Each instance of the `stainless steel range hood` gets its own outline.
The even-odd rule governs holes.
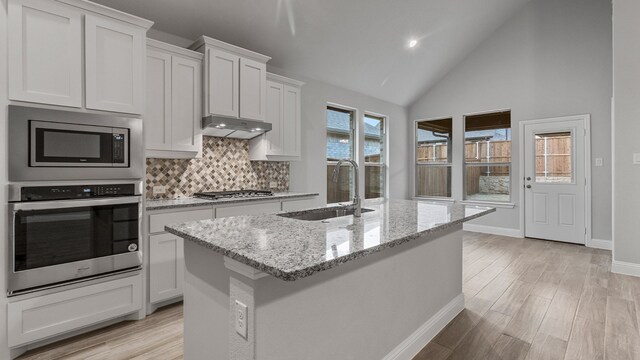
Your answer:
[[[272,128],[272,124],[266,122],[234,118],[210,115],[202,118],[203,135],[219,137],[245,139],[251,139],[271,130]]]

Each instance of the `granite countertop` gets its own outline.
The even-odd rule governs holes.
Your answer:
[[[421,237],[427,234],[432,234],[495,211],[495,208],[409,200],[365,200],[362,206],[375,211],[363,213],[361,218],[346,216],[316,221],[306,221],[282,217],[275,214],[254,216],[241,216],[189,222],[164,227],[168,232],[194,242],[204,247],[283,280],[292,281],[306,277],[316,272],[329,269],[345,263]]]
[[[265,201],[283,199],[302,198],[307,197],[318,196],[318,193],[279,192],[274,192],[274,196],[270,196],[247,198],[236,198],[218,199],[214,200],[198,198],[194,197],[190,198],[168,199],[146,200],[146,210],[148,211],[170,209],[190,207],[206,206],[220,204],[228,204],[248,202]]]

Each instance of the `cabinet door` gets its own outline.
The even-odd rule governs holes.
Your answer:
[[[144,117],[145,133],[145,148],[151,150],[171,150],[171,133],[172,129],[171,118],[171,55],[151,49],[147,49],[146,84],[146,109]]]
[[[86,107],[92,109],[137,114],[141,114],[143,109],[143,79],[145,44],[145,30],[141,28],[115,20],[86,14],[85,28]]]
[[[150,235],[150,247],[149,251],[150,261],[150,296],[149,301],[152,303],[183,295],[184,269],[184,258],[183,239],[171,234]]]
[[[15,100],[75,107],[82,107],[82,14],[71,7],[50,1],[24,0],[12,0],[8,2],[9,64],[9,98]]]
[[[200,61],[174,56],[172,60],[172,79],[171,102],[172,125],[171,129],[172,133],[172,149],[178,151],[193,151],[197,152],[201,150],[202,139],[201,122],[201,107],[200,103],[201,95],[201,65]]]
[[[283,129],[283,115],[284,93],[284,85],[276,82],[267,81],[267,116],[266,121],[272,124],[272,130],[265,134],[266,140],[266,147],[267,155],[282,155]]]
[[[287,85],[284,86],[283,117],[283,154],[289,156],[300,156],[300,128],[301,104],[300,88]]]
[[[239,114],[239,65],[240,57],[217,49],[207,49],[208,73],[206,95],[207,106],[205,110],[208,114],[213,114],[238,118]]]
[[[240,117],[242,118],[262,121],[266,121],[266,64],[249,59],[241,58],[240,61]]]

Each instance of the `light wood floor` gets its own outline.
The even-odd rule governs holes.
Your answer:
[[[573,245],[539,240],[510,238],[465,232],[464,251],[464,290],[467,308],[413,359],[416,360],[467,359],[556,359],[579,360],[600,359],[613,360],[640,359],[640,279],[610,273],[611,256],[609,252]],[[79,359],[103,360],[138,359],[170,360],[182,358],[182,306],[178,304],[160,310],[142,321],[121,323],[32,351],[22,356],[20,360]]]

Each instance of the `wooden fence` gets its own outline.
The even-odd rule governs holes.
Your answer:
[[[485,176],[510,176],[510,166],[491,165],[487,166],[479,165],[486,163],[511,163],[511,141],[480,141],[465,143],[465,162],[472,165],[466,166],[465,177],[467,195],[480,193],[480,177]],[[536,176],[559,177],[571,177],[571,138],[569,134],[550,136],[536,140]],[[422,166],[418,165],[416,172],[416,194],[420,196],[450,196],[451,192],[449,178],[451,173],[450,166]],[[442,164],[447,163],[447,144],[443,143],[419,145],[417,149],[417,162],[424,164]]]

